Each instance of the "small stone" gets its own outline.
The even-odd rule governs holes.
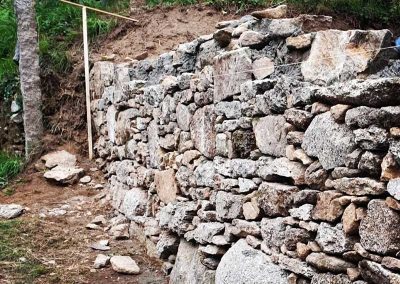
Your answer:
[[[384,181],[389,181],[393,179],[400,178],[400,168],[396,161],[394,155],[389,152],[383,159],[381,165],[382,172],[381,173],[381,180]]]
[[[312,212],[314,208],[314,206],[310,204],[305,204],[297,208],[290,209],[289,212],[292,217],[305,221],[307,221],[311,220],[312,216]]]
[[[293,200],[293,196],[298,190],[297,186],[292,186],[281,184],[275,183],[271,183],[263,182],[259,188],[260,196],[258,199],[258,203],[259,205],[267,216],[275,217],[280,216],[289,216],[289,209],[291,208]]]
[[[357,267],[353,263],[345,261],[337,257],[326,255],[328,254],[320,253],[312,253],[306,257],[306,262],[319,269],[323,271],[329,271],[335,273],[346,273],[348,268],[352,268]]]
[[[263,79],[274,73],[275,70],[274,63],[271,59],[266,57],[261,57],[263,58],[257,59],[253,62],[252,67],[253,73],[256,79],[259,80]]]
[[[131,257],[127,256],[112,256],[110,260],[112,267],[113,270],[119,273],[128,274],[138,274],[140,273],[140,269],[136,263]]]
[[[348,276],[351,281],[355,281],[355,280],[359,279],[359,278],[361,274],[361,272],[359,268],[347,268],[347,272],[346,270]]]
[[[19,217],[22,213],[23,213],[24,209],[21,205],[15,204],[0,204],[0,219],[11,219]]]
[[[358,233],[358,231],[359,225],[361,220],[357,214],[357,208],[352,202],[344,211],[342,218],[343,227],[343,231],[344,231],[346,235],[352,235]]]
[[[364,152],[361,157],[359,162],[358,169],[372,176],[378,176],[378,178],[381,174],[381,171],[380,166],[382,162],[382,160],[381,155],[373,153],[369,151]]]
[[[107,222],[106,217],[105,219],[104,215],[99,215],[95,217],[91,222],[92,224],[101,225],[105,225]]]
[[[326,112],[330,110],[330,107],[328,105],[318,102],[314,102],[311,107],[311,112],[313,115],[320,114]]]
[[[100,226],[95,224],[90,223],[85,226],[85,227],[90,230],[101,230],[101,227]]]
[[[326,191],[318,193],[317,203],[313,211],[312,216],[314,220],[319,220],[323,221],[334,222],[342,216],[343,211],[343,207],[337,199],[343,195],[339,193],[334,191]]]
[[[308,33],[310,34],[306,34],[293,37],[288,37],[286,40],[286,44],[289,49],[296,50],[302,50],[307,49],[311,46],[313,38],[312,39],[312,34]]]
[[[351,195],[359,196],[366,195],[379,195],[385,192],[386,190],[385,184],[369,178],[340,178],[342,179],[333,180],[331,184],[333,188],[337,190],[345,193]]]
[[[103,254],[98,254],[96,258],[94,263],[94,267],[95,269],[99,269],[107,266],[110,262],[110,257]]]
[[[369,251],[381,254],[395,253],[400,250],[400,239],[397,230],[393,230],[393,228],[400,228],[400,215],[396,212],[387,207],[385,201],[381,200],[372,200],[368,205],[367,215],[361,222],[359,231],[362,246]]]
[[[344,123],[345,119],[346,112],[352,107],[349,105],[338,104],[331,107],[330,111],[334,120],[339,123]]]
[[[45,173],[44,176],[47,180],[54,181],[61,184],[66,185],[72,184],[75,183],[84,172],[83,168],[78,168],[66,166],[56,166],[50,170]]]
[[[318,273],[320,274],[316,274],[312,279],[311,284],[352,284],[352,282],[350,280],[347,275],[341,274],[323,273]],[[354,284],[367,284],[365,283],[360,283],[354,282]]]
[[[382,266],[394,271],[399,272],[400,272],[400,259],[392,257],[386,256],[384,258],[383,256],[382,263],[381,261]]]
[[[103,251],[107,251],[111,249],[108,245],[105,245],[99,243],[99,242],[97,243],[91,244],[90,247],[91,248],[95,250]]]
[[[255,11],[251,13],[252,16],[257,18],[260,19],[267,18],[272,19],[276,19],[285,18],[287,14],[287,5],[280,5],[274,8],[270,8],[263,10]]]
[[[300,259],[305,260],[308,255],[312,252],[311,248],[307,245],[299,242],[299,243],[296,244],[296,250],[297,254]]]
[[[154,177],[154,181],[158,196],[162,202],[166,203],[173,202],[176,198],[178,191],[178,189],[175,177],[175,172],[172,168],[168,170],[162,171],[156,171]]]
[[[286,134],[285,125],[286,121],[283,116],[267,116],[253,122],[253,124],[257,146],[262,153],[270,155],[277,157],[281,157],[285,155],[285,150],[287,143],[286,138]]]
[[[129,239],[130,235],[129,234],[129,224],[125,223],[121,224],[119,224],[111,227],[111,228],[109,231],[110,235],[116,240],[124,240]]]
[[[267,42],[267,37],[264,35],[260,33],[253,31],[244,31],[239,38],[238,43],[239,41],[240,46],[245,47],[247,47],[259,49],[263,48],[266,44]]]
[[[91,181],[91,177],[89,176],[86,176],[82,177],[79,181],[80,183],[85,184],[90,183]]]
[[[389,181],[387,185],[387,190],[389,194],[397,200],[400,201],[400,178],[396,178]]]
[[[356,239],[345,235],[341,224],[337,224],[336,226],[332,226],[327,223],[321,223],[318,229],[316,240],[323,252],[333,254],[341,254],[348,251],[352,250],[355,243],[356,243]]]
[[[251,202],[247,202],[243,204],[243,214],[246,220],[256,220],[260,215],[260,209],[257,203],[258,202],[253,201]]]
[[[369,283],[380,283],[395,284],[400,283],[400,276],[398,273],[394,273],[384,268],[379,264],[371,261],[363,260],[359,263],[359,266],[361,270],[361,277]]]
[[[390,208],[397,211],[400,211],[400,202],[395,199],[391,197],[387,197],[385,201],[386,205]]]
[[[369,126],[371,127],[360,129],[354,130],[356,144],[357,143],[362,149],[369,150],[383,150],[388,148],[388,133],[385,129],[377,127],[378,126]]]

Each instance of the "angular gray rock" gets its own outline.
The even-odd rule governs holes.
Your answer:
[[[241,239],[232,246],[222,258],[220,263],[216,271],[216,275],[215,284],[238,283],[278,284],[287,284],[289,273],[286,272],[277,265],[272,263],[268,256],[261,252],[250,247],[244,239]]]
[[[265,182],[260,185],[259,190],[260,194],[258,200],[259,207],[263,210],[266,215],[272,217],[284,216],[288,216],[291,208],[293,204],[293,195],[300,190],[295,186],[291,186],[282,184],[274,183],[269,183]]]
[[[119,273],[128,274],[139,274],[140,272],[140,268],[132,258],[128,256],[112,256],[110,260],[112,267],[113,270]]]
[[[398,273],[394,273],[387,269],[383,268],[380,264],[370,261],[366,260],[362,260],[359,264],[359,266],[361,270],[361,275],[364,280],[368,281],[368,283],[376,283],[395,284],[400,283],[400,276]]]
[[[346,156],[352,152],[355,149],[356,145],[354,141],[354,135],[350,128],[343,124],[336,123],[329,112],[322,114],[315,117],[305,132],[302,147],[309,156],[317,157],[324,169],[330,169],[344,165],[346,160]]]
[[[241,217],[242,215],[243,197],[240,195],[236,195],[222,191],[219,191],[216,195],[216,208],[217,216],[223,220],[230,220]]]
[[[253,122],[253,126],[256,140],[257,147],[259,148],[262,153],[278,157],[282,157],[285,156],[285,150],[287,145],[286,136],[287,132],[285,128],[286,119],[282,116],[267,116]]]
[[[22,205],[14,204],[0,204],[0,219],[11,219],[19,217],[23,212],[24,211],[24,207],[20,206]]]
[[[356,144],[357,143],[362,149],[369,150],[382,150],[388,147],[388,133],[385,129],[377,127],[378,126],[370,126],[370,127],[363,129],[358,129],[354,131]]]
[[[382,194],[386,191],[386,187],[383,182],[379,182],[373,179],[369,178],[345,178],[347,177],[334,180],[331,183],[332,187],[341,192],[351,195],[359,196],[366,195],[378,195]]]
[[[72,167],[68,166],[56,166],[50,170],[46,172],[45,172],[44,176],[47,180],[52,181],[58,183],[62,185],[68,185],[76,183],[79,179],[84,173],[84,170],[81,168]]]
[[[58,166],[73,167],[75,166],[77,161],[76,156],[64,150],[60,150],[62,151],[58,151],[52,152],[41,157],[41,160],[45,162],[45,166],[50,169],[55,167]]]
[[[330,256],[324,253],[312,253],[306,257],[306,262],[322,271],[326,271],[336,273],[346,273],[347,269],[356,267],[356,265],[350,262],[344,260],[340,258],[332,256]]]
[[[323,252],[331,254],[336,254],[340,255],[344,253],[353,249],[353,247],[357,240],[353,237],[346,236],[344,232],[341,224],[337,224],[336,226],[332,226],[324,222],[319,225],[316,238],[315,240],[321,248]]]
[[[215,112],[213,106],[205,106],[205,107],[198,109],[193,116],[190,126],[191,132],[191,137],[197,150],[201,152],[205,156],[209,158],[213,158],[216,153],[216,134],[214,126],[216,117]]]
[[[218,102],[234,95],[240,93],[240,88],[241,84],[251,79],[252,73],[251,71],[247,72],[243,72],[243,70],[252,70],[252,62],[250,56],[250,50],[247,48],[243,48],[224,53],[218,56],[214,60],[214,102]],[[229,76],[225,75],[229,73]]]
[[[214,283],[205,281],[206,279],[207,269],[201,262],[201,254],[198,249],[198,246],[192,244],[182,239],[179,245],[174,267],[170,275],[170,283],[173,284],[187,283],[202,284],[210,284]]]
[[[293,181],[295,185],[301,185],[305,184],[305,172],[306,168],[304,167],[302,163],[296,162],[291,161],[285,157],[266,162],[265,165],[261,166],[258,170],[259,176],[268,181],[282,180],[282,178],[286,178]]]
[[[184,235],[186,240],[194,240],[199,243],[202,244],[211,243],[214,236],[224,231],[225,227],[224,224],[216,222],[212,222],[208,223],[199,223],[195,230],[191,231],[188,232]]]
[[[400,178],[396,178],[389,181],[387,185],[387,189],[388,193],[392,196],[397,200],[400,201]]]
[[[329,84],[336,81],[341,81],[356,78],[358,74],[367,70],[372,62],[377,62],[380,58],[380,48],[390,46],[391,33],[389,30],[373,31],[369,31],[351,30],[347,31],[331,30],[317,32],[314,39],[308,59],[302,63],[301,67],[302,73],[306,81],[323,84]],[[361,50],[370,50],[374,50],[362,56],[357,56],[357,52]]]
[[[368,205],[367,215],[361,222],[359,232],[362,246],[369,251],[381,254],[386,254],[395,253],[400,250],[400,237],[397,230],[393,228],[400,228],[400,217],[399,213],[387,207],[386,203],[382,200],[372,200]]]
[[[353,283],[348,277],[347,275],[341,274],[321,273],[323,274],[316,274],[312,279],[311,284],[349,284]]]

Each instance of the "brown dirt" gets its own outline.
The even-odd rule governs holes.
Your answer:
[[[23,233],[15,243],[28,252],[27,257],[31,260],[35,260],[48,269],[47,273],[37,279],[34,283],[97,283],[101,284],[116,283],[169,283],[161,269],[161,262],[157,259],[149,257],[146,253],[145,247],[135,235],[129,240],[112,240],[105,230],[89,230],[84,227],[97,215],[104,215],[108,220],[112,215],[113,210],[104,198],[99,200],[99,196],[106,194],[106,189],[99,191],[91,187],[78,184],[72,186],[64,187],[49,183],[43,178],[43,173],[35,171],[32,166],[24,173],[20,175],[9,187],[15,192],[11,196],[7,196],[0,192],[0,204],[14,203],[22,205],[28,209],[18,220],[23,222],[25,229]],[[92,243],[102,239],[110,239],[111,250],[104,253],[106,254],[130,255],[138,264],[141,269],[140,275],[124,275],[114,272],[110,266],[99,270],[93,270],[93,263],[99,251],[95,251],[88,247]],[[17,273],[13,273],[8,263],[0,262],[0,283],[17,283]],[[103,181],[101,172],[90,172],[90,168],[96,166],[80,156],[80,164],[97,184]],[[48,215],[48,211],[55,208],[66,208],[67,214],[56,217]]]

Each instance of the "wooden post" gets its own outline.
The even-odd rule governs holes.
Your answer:
[[[89,62],[89,54],[88,45],[87,22],[87,14],[86,7],[82,7],[82,14],[83,32],[84,54],[85,79],[86,102],[87,116],[87,123],[88,141],[89,159],[92,160],[93,158],[93,140],[92,136],[91,113],[91,102],[90,93]]]

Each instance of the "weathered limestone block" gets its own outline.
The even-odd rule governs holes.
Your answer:
[[[286,40],[286,44],[289,49],[294,50],[302,50],[307,49],[312,46],[311,45],[313,40],[313,34],[310,33],[306,34],[305,34],[293,37],[288,37]]]
[[[239,101],[234,101],[230,102],[222,101],[224,102],[220,102],[215,105],[215,111],[216,115],[223,115],[227,118],[229,119],[236,118],[240,118],[241,114],[241,105]]]
[[[387,185],[387,189],[388,193],[392,196],[397,200],[400,201],[400,178],[396,178],[389,181]]]
[[[247,72],[243,72],[243,70],[252,70],[252,62],[250,56],[250,52],[248,48],[242,48],[232,51],[223,53],[223,54],[216,57],[214,63],[214,102],[218,102],[232,96],[240,93],[240,88],[241,84],[251,79],[252,73],[251,71]]]
[[[162,159],[164,152],[161,148],[159,144],[159,131],[158,126],[156,120],[152,120],[149,124],[148,129],[148,143],[149,159],[149,163],[150,167],[155,168],[159,168],[160,164],[161,166]]]
[[[205,106],[205,107],[198,109],[193,116],[190,126],[192,139],[197,150],[198,150],[205,156],[212,159],[215,155],[216,149],[216,134],[214,126],[215,124],[215,118],[216,118],[213,106]]]
[[[90,88],[94,98],[101,98],[103,94],[105,87],[108,87],[112,85],[115,78],[115,68],[114,63],[106,61],[100,61],[95,63],[90,73],[90,79],[91,81]]]
[[[356,145],[354,141],[354,133],[345,125],[341,124],[337,124],[329,113],[325,113],[315,117],[305,132],[302,147],[306,152],[310,156],[318,157],[319,160],[324,169],[330,169],[344,165],[346,159],[346,155],[350,154],[355,149]]]
[[[156,171],[154,176],[154,180],[157,193],[159,198],[162,202],[167,203],[175,201],[178,191],[178,189],[175,177],[175,172],[172,168],[168,170],[160,171]]]
[[[303,130],[307,129],[313,118],[313,116],[310,112],[293,108],[292,108],[285,110],[284,116],[287,122],[288,122],[293,125],[297,128],[301,130]]]
[[[291,209],[293,202],[293,195],[300,190],[295,186],[291,186],[282,184],[274,183],[269,183],[265,182],[260,185],[259,190],[260,194],[258,199],[258,203],[260,207],[264,212],[268,216],[274,217],[281,216],[289,216],[289,209]]]
[[[400,106],[392,106],[379,108],[375,108],[364,106],[360,106],[347,111],[345,119],[346,124],[352,127],[366,128],[371,125],[375,125],[380,126],[387,128],[397,125],[400,118]]]
[[[267,57],[263,57],[255,60],[254,61],[252,65],[252,70],[254,75],[257,80],[260,80],[265,78],[274,73],[275,70],[274,63],[270,58]]]
[[[302,73],[306,81],[310,81],[315,83],[326,84],[341,80],[346,80],[354,78],[359,74],[367,70],[372,62],[376,62],[380,60],[380,48],[390,46],[390,40],[392,35],[389,30],[371,31],[349,30],[351,31],[328,30],[317,32],[312,45],[309,57],[301,66]],[[358,54],[363,50],[372,52]]]
[[[175,235],[167,231],[162,231],[159,237],[159,241],[157,243],[156,247],[158,256],[163,259],[167,259],[171,254],[176,254],[180,241],[180,239]]]
[[[362,246],[369,251],[381,254],[386,254],[395,253],[400,250],[400,237],[397,230],[394,228],[400,228],[400,217],[399,213],[393,210],[389,209],[383,200],[372,200],[368,205],[367,215],[361,222],[359,231]]]
[[[239,38],[238,42],[241,47],[248,47],[256,49],[261,49],[266,45],[268,40],[267,36],[264,35],[260,33],[253,31],[244,31]]]
[[[287,132],[285,128],[286,119],[282,116],[267,116],[253,122],[254,131],[256,140],[257,147],[259,148],[262,153],[274,156],[279,157],[285,156],[285,149],[287,145],[286,136]]]
[[[285,18],[287,13],[287,5],[280,5],[278,6],[273,8],[263,9],[265,10],[256,11],[252,12],[251,15],[259,19],[266,18],[272,19],[276,19]]]
[[[263,253],[250,247],[244,239],[240,239],[236,244],[232,246],[222,258],[216,272],[215,284],[234,283],[249,283],[272,284],[284,284],[289,283],[287,279],[289,274],[282,269],[277,265],[272,263],[270,259]]]
[[[196,182],[197,186],[203,186],[214,187],[215,183],[215,167],[213,162],[207,160],[198,165],[194,172],[194,178]]]
[[[116,129],[117,112],[116,108],[112,105],[107,109],[106,118],[107,127],[108,139],[113,143],[115,143]]]

